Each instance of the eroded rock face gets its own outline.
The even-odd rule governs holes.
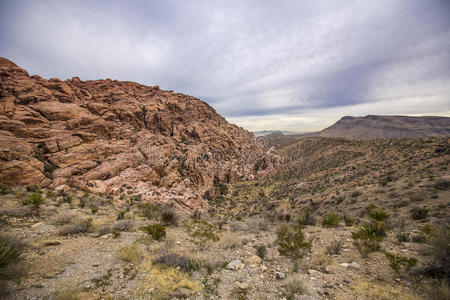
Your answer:
[[[207,104],[193,97],[135,83],[109,80],[82,81],[77,77],[64,81],[53,79],[47,80],[37,76],[32,76],[7,59],[0,58],[0,180],[15,184],[35,184],[49,187],[76,186],[107,194],[119,194],[140,195],[143,200],[175,203],[179,206],[191,209],[207,209],[206,195],[215,195],[214,185],[254,177],[256,162],[264,156],[262,148],[250,133],[228,122]],[[266,166],[265,170],[258,170],[259,174],[267,173],[271,166]]]

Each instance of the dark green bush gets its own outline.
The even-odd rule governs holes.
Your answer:
[[[5,234],[0,234],[0,269],[4,268],[19,261],[23,251],[26,245],[13,237]]]
[[[350,227],[351,226],[355,225],[354,224],[355,219],[347,216],[348,215],[344,215],[343,220],[344,218],[345,225]]]
[[[411,213],[411,215],[412,219],[417,220],[421,220],[425,219],[428,215],[428,210],[425,208],[414,208]]]
[[[9,194],[13,192],[13,191],[10,187],[6,182],[0,182],[0,194],[3,195]]]
[[[382,209],[377,207],[378,208],[373,208],[369,210],[369,213],[368,213],[371,218],[378,221],[382,221],[387,220],[390,216],[389,214]]]
[[[256,250],[256,252],[257,256],[258,256],[262,259],[264,259],[266,257],[267,253],[267,249],[265,245],[259,245]]]
[[[297,219],[297,223],[302,226],[305,225],[315,225],[315,220],[312,216],[310,212],[312,210],[309,208],[302,213],[301,213]]]
[[[322,226],[325,227],[339,227],[340,217],[333,213],[330,213],[323,217],[322,222]]]
[[[153,240],[160,241],[166,237],[166,230],[164,226],[159,224],[152,224],[154,225],[149,225],[142,227],[142,230],[151,236]]]
[[[358,232],[353,232],[352,237],[354,240],[354,244],[363,257],[367,257],[369,253],[375,252],[381,249],[381,244],[382,237],[377,235],[375,230],[373,226],[369,224],[365,224],[360,228]]]
[[[398,254],[394,254],[386,251],[385,253],[386,257],[390,260],[390,267],[397,273],[405,273],[409,272],[409,270],[417,264],[417,259],[412,257],[406,257]]]
[[[410,240],[410,236],[409,232],[404,232],[397,234],[396,239],[397,237],[397,241],[402,242],[409,242]]]
[[[276,243],[278,246],[278,250],[281,255],[287,256],[293,258],[301,258],[309,252],[311,248],[311,241],[305,241],[305,237],[303,233],[300,225],[283,224],[278,228],[277,233],[277,237]]]
[[[228,192],[228,186],[224,184],[221,184],[219,188],[220,195],[222,195],[222,196],[227,194]]]
[[[33,205],[36,209],[44,202],[44,198],[43,198],[41,193],[37,192],[30,194],[28,197],[22,200],[22,204],[25,205]]]

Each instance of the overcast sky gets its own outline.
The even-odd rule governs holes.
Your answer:
[[[64,79],[79,76],[82,80],[108,78],[134,81],[192,95],[206,101],[230,121],[250,130],[275,129],[297,131],[314,131],[330,125],[345,115],[389,114],[450,116],[450,0],[367,0],[353,1],[349,0],[211,1],[180,0],[140,1],[0,1],[0,56],[10,59],[33,74]]]

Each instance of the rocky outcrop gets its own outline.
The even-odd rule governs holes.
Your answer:
[[[138,195],[143,199],[164,202],[173,202],[182,207],[193,209],[203,209],[207,207],[206,197],[214,197],[217,185],[237,180],[243,180],[254,176],[256,162],[264,156],[261,145],[257,142],[252,134],[235,125],[229,123],[207,104],[193,97],[131,82],[109,80],[81,81],[77,76],[70,80],[44,79],[38,76],[32,76],[7,59],[0,58],[0,180],[11,184],[36,185],[61,189],[65,186],[76,186],[100,193]],[[259,174],[267,173],[271,166],[266,165],[264,170],[258,170]]]

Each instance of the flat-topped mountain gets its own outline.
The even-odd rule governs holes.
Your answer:
[[[0,181],[10,184],[33,185],[63,189],[74,186],[105,194],[119,194],[138,195],[142,198],[165,202],[174,202],[183,207],[194,209],[206,207],[206,198],[214,197],[220,184],[253,177],[254,165],[264,152],[252,134],[235,125],[229,123],[205,102],[187,95],[162,90],[158,87],[107,79],[83,81],[76,77],[70,80],[44,79],[38,76],[29,76],[27,72],[5,58],[0,58]]]
[[[416,138],[436,136],[445,136],[450,135],[450,118],[446,117],[428,116],[417,117],[405,116],[381,116],[370,115],[363,117],[359,117],[345,116],[333,125],[315,134],[315,136],[332,137],[341,137],[361,139],[394,138]]]

